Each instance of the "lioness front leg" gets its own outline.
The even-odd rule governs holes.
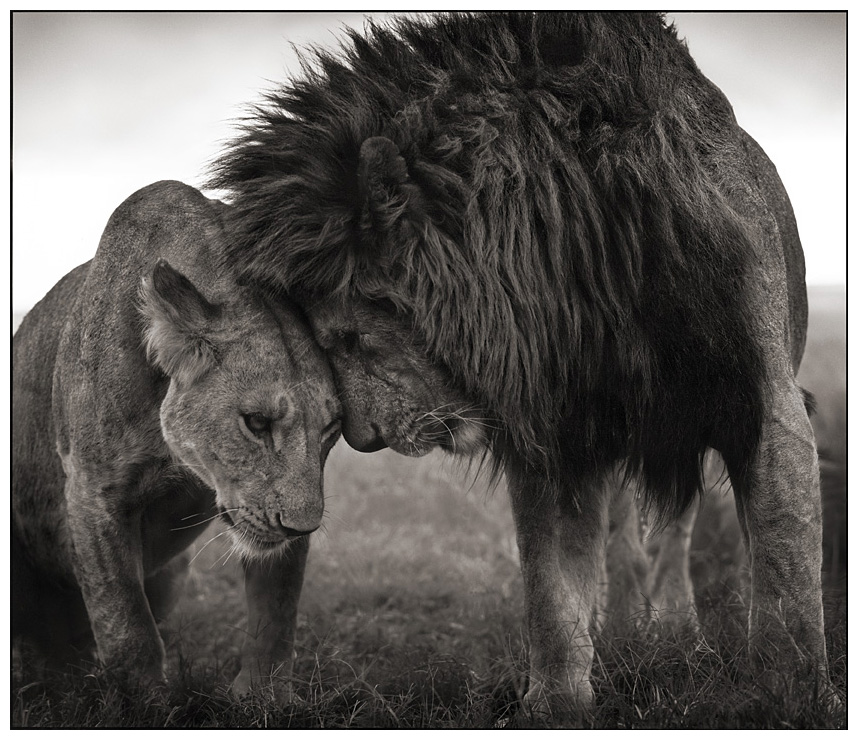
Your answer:
[[[750,637],[753,654],[765,667],[789,674],[799,666],[808,664],[816,669],[823,684],[828,685],[821,591],[822,518],[817,451],[802,393],[791,377],[783,377],[773,389],[773,404],[764,421],[761,444],[746,476],[739,478],[737,460],[727,460],[734,486],[737,511],[749,552],[752,586],[752,600],[750,612]]]
[[[258,691],[279,704],[291,703],[293,699],[291,685],[294,643],[298,607],[309,546],[309,535],[292,540],[283,554],[275,559],[247,560],[243,562],[248,613],[248,628],[242,652],[242,667],[232,686],[232,692],[238,696]]]
[[[164,647],[144,591],[140,522],[140,512],[129,508],[113,496],[114,492],[90,488],[71,476],[66,485],[69,524],[73,542],[75,574],[81,589],[101,662],[118,678],[133,687],[139,682],[147,686],[164,682]]]
[[[608,531],[608,508],[610,497],[607,486],[595,485],[581,492],[576,504],[569,491],[553,492],[538,481],[524,479],[508,472],[525,592],[525,610],[530,657],[530,684],[524,699],[525,707],[536,716],[557,720],[576,719],[594,703],[590,675],[594,651],[590,631],[590,622],[597,597]]]

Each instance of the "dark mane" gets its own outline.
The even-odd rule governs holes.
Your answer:
[[[737,147],[736,125],[728,101],[700,74],[686,49],[658,15],[645,14],[516,13],[489,15],[454,14],[426,21],[402,20],[388,27],[369,24],[364,35],[353,32],[338,54],[317,51],[300,78],[271,93],[218,163],[210,185],[232,192],[234,239],[229,258],[252,279],[277,289],[310,294],[346,293],[390,300],[409,316],[433,357],[508,430],[496,447],[554,475],[585,478],[625,459],[629,471],[640,475],[651,502],[665,516],[683,511],[699,486],[702,455],[709,445],[727,453],[753,450],[759,439],[765,379],[742,296],[753,250],[751,229],[724,200],[731,183],[718,165],[723,152]],[[361,145],[370,137],[385,137],[395,143],[405,165],[395,178],[361,182]],[[388,194],[383,208],[367,208],[366,187]]]

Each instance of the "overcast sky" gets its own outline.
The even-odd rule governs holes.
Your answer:
[[[299,69],[290,43],[332,45],[342,25],[361,27],[363,14],[147,13],[15,13],[12,20],[13,138],[13,305],[16,312],[30,308],[64,273],[93,256],[102,230],[113,209],[138,188],[160,179],[177,179],[199,187],[207,165],[232,133],[234,122],[259,93]],[[809,283],[845,283],[846,187],[845,114],[846,14],[737,14],[679,13],[671,15],[702,71],[726,93],[742,126],[761,143],[777,166],[793,201],[805,250]]]

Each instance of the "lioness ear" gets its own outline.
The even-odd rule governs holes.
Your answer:
[[[220,308],[208,302],[188,279],[163,260],[158,260],[149,279],[144,279],[141,289],[141,311],[146,321],[145,340],[147,356],[168,375],[181,383],[191,383],[200,378],[214,364],[216,357],[214,347],[209,338],[211,324],[220,314]]]

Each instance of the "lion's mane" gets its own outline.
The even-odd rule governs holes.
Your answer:
[[[669,516],[685,509],[700,484],[701,457],[709,445],[740,461],[758,444],[766,380],[745,302],[753,230],[731,209],[724,196],[732,184],[721,157],[740,141],[731,108],[721,93],[702,76],[672,27],[653,14],[454,14],[425,21],[405,20],[352,33],[337,53],[314,50],[299,77],[269,94],[217,165],[210,185],[231,191],[236,235],[229,257],[251,278],[278,289],[321,295],[349,294],[388,299],[408,315],[432,356],[501,423],[494,451],[555,476],[582,480],[622,460],[640,479],[657,511]],[[369,165],[360,158],[365,140],[382,136],[396,144],[389,152],[378,146]]]

